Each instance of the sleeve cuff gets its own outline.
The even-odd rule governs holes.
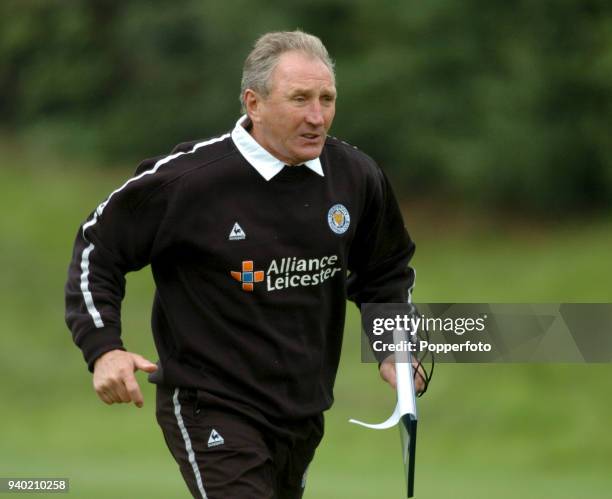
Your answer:
[[[120,330],[112,327],[106,327],[90,331],[84,335],[78,345],[82,351],[84,358],[87,363],[89,371],[93,373],[94,364],[97,359],[106,352],[117,349],[125,350],[120,335]]]

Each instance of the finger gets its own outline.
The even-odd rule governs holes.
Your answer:
[[[415,390],[417,394],[421,393],[424,389],[424,385],[423,381],[419,378],[415,381]]]
[[[426,387],[426,375],[422,363],[418,362],[415,367],[414,371],[415,389],[418,394],[424,391]]]
[[[394,365],[381,365],[380,374],[381,378],[389,384],[391,388],[396,389],[396,373]]]
[[[119,399],[118,402],[121,403],[129,403],[131,400],[130,396],[126,388],[124,380],[119,381],[115,386],[115,390],[114,390],[116,395]]]
[[[111,403],[122,403],[121,398],[118,393],[115,387],[113,386],[109,386],[104,389],[104,392],[106,395],[111,401]]]
[[[112,405],[113,403],[110,397],[104,392],[97,392],[98,398],[108,405]]]
[[[155,372],[158,368],[156,364],[152,362],[137,354],[133,354],[134,365],[135,369],[138,369],[150,373]]]
[[[121,378],[114,378],[108,381],[100,388],[106,395],[111,401],[111,403],[116,404],[120,404],[123,402],[129,402],[128,395],[122,380]]]
[[[134,376],[129,376],[125,381],[125,387],[127,391],[131,401],[133,401],[138,408],[142,407],[144,402],[141,390],[137,381]]]
[[[121,399],[119,395],[117,393],[115,389],[111,388],[107,388],[105,392],[105,393],[110,400],[111,404],[116,403],[121,403]]]

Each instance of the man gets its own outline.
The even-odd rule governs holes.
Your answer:
[[[79,230],[66,288],[67,322],[88,364],[96,393],[106,404],[133,402],[140,408],[144,402],[133,371],[144,370],[157,385],[157,418],[167,443],[194,498],[301,498],[307,469],[323,433],[323,411],[332,406],[333,385],[339,360],[347,297],[355,302],[406,302],[415,276],[407,265],[414,251],[387,179],[371,158],[349,145],[327,135],[335,114],[336,89],[333,65],[320,39],[298,31],[266,34],[258,40],[244,65],[241,98],[244,114],[232,132],[213,139],[179,145],[171,155],[142,162],[135,175],[106,199]],[[159,361],[157,365],[134,353],[125,352],[120,336],[120,306],[124,293],[126,273],[150,264],[156,285],[152,325]],[[382,377],[394,385],[394,363],[388,359],[379,366]]]

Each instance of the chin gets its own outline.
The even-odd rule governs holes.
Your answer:
[[[297,164],[301,163],[315,159],[320,156],[323,148],[322,146],[314,146],[312,147],[300,148],[300,150],[295,152],[294,156],[297,160]]]

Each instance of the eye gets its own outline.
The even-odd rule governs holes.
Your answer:
[[[301,95],[297,95],[293,97],[293,100],[297,102],[302,103],[306,101],[306,100],[305,96]]]

